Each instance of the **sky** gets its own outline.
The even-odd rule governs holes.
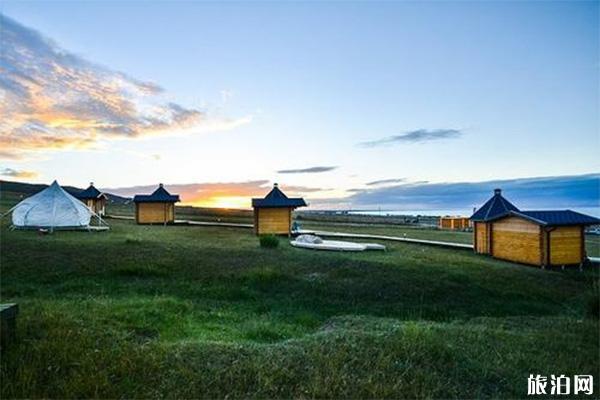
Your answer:
[[[0,2],[0,175],[7,180],[48,183],[55,179],[64,185],[85,187],[92,181],[103,190],[126,195],[151,191],[160,182],[190,205],[249,208],[250,198],[265,195],[275,181],[290,195],[306,197],[312,208],[411,210],[449,210],[464,214],[487,199],[498,185],[512,202],[535,208],[571,208],[598,212],[600,192],[600,105],[599,2],[134,2],[11,2]]]

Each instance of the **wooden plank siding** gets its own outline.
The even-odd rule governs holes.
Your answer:
[[[282,234],[289,235],[291,231],[291,208],[256,208],[255,211],[256,233],[260,235],[263,234]]]
[[[516,217],[510,217],[494,222],[491,232],[491,255],[497,258],[528,264],[536,265],[540,265],[543,253],[540,244],[540,237],[542,233],[540,226],[532,222]]]
[[[442,229],[452,229],[452,220],[448,218],[441,217],[439,223],[439,228]]]
[[[470,221],[468,217],[440,217],[439,222],[439,229],[462,230],[470,228]]]
[[[138,224],[161,224],[174,222],[175,217],[174,204],[170,203],[149,202],[147,203],[136,203],[136,220]]]
[[[538,265],[545,266],[550,266],[549,251],[549,230],[540,227],[540,264]]]
[[[476,253],[489,254],[496,258],[526,264],[542,266],[556,266],[581,264],[585,258],[584,235],[584,228],[580,226],[543,227],[526,219],[515,216],[511,216],[491,222],[475,222],[474,227],[474,249]]]
[[[100,199],[90,199],[84,200],[84,202],[88,208],[89,208],[95,213],[100,215],[104,215],[105,212],[105,208],[106,200],[102,198]]]
[[[258,235],[259,233],[258,229],[259,225],[258,223],[259,219],[258,217],[259,213],[259,209],[255,208],[253,214],[253,230],[255,235]]]
[[[488,224],[484,222],[476,222],[474,225],[474,232],[475,252],[483,254],[489,254],[489,245],[488,228]]]
[[[582,232],[583,228],[580,226],[563,226],[555,228],[549,232],[550,250],[550,265],[566,265],[579,264],[583,261],[582,244]]]

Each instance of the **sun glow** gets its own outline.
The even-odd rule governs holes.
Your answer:
[[[204,200],[191,203],[190,205],[201,207],[220,208],[243,209],[247,209],[251,208],[251,198],[244,196],[220,196],[216,197],[208,198]]]

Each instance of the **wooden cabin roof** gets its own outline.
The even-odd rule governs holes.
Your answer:
[[[471,220],[477,222],[487,222],[497,220],[509,216],[515,216],[520,217],[540,225],[547,226],[586,225],[600,224],[600,219],[570,210],[521,211],[502,196],[500,189],[495,189],[493,197],[489,200],[471,216]]]
[[[97,199],[101,197],[108,197],[103,193],[98,190],[98,189],[94,187],[93,183],[91,183],[89,187],[80,193],[73,195],[77,198],[81,200]]]
[[[600,219],[570,210],[545,210],[543,211],[524,211],[511,213],[512,215],[519,216],[545,226],[585,225],[589,225],[600,224]]]
[[[471,221],[482,222],[493,220],[508,215],[512,211],[518,212],[520,210],[501,195],[501,189],[495,189],[493,197],[491,198],[470,217]]]
[[[150,195],[134,195],[133,201],[137,203],[140,202],[161,202],[174,203],[180,201],[179,195],[175,194],[176,195],[171,195],[163,186],[161,183],[158,188]]]
[[[278,187],[277,183],[275,183],[273,189],[263,198],[252,198],[252,206],[256,208],[267,207],[287,207],[294,208],[303,206],[307,206],[307,205],[303,198],[288,198]]]

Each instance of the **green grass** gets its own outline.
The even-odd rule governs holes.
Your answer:
[[[403,225],[352,224],[313,222],[302,222],[301,227],[305,229],[325,230],[330,231],[354,233],[368,233],[378,235],[404,237],[417,239],[433,240],[472,244],[472,232],[455,231],[424,227]]]
[[[388,251],[358,254],[317,252],[292,248],[284,238],[277,249],[261,249],[258,240],[248,230],[230,228],[170,226],[137,226],[128,221],[110,220],[110,233],[63,232],[42,236],[30,231],[8,231],[6,221],[0,228],[0,285],[2,302],[19,302],[21,311],[18,322],[18,343],[3,352],[0,362],[1,398],[169,397],[174,398],[270,397],[371,398],[525,398],[529,374],[594,374],[598,394],[599,324],[589,307],[598,299],[598,271],[550,271],[504,262],[463,251],[387,242]]]
[[[314,222],[302,221],[302,229],[308,229],[332,231],[348,233],[366,233],[371,234],[404,237],[418,239],[432,240],[471,244],[473,243],[473,233],[471,232],[444,230],[423,227],[402,225],[350,224]],[[596,235],[586,235],[586,250],[588,255],[594,257],[600,257],[600,236]]]
[[[472,232],[444,230],[416,225],[400,225],[369,223],[339,223],[328,221],[313,221],[304,219],[299,221],[303,229],[319,230],[350,233],[358,233],[404,237],[416,239],[443,241],[469,244],[473,244],[473,236]],[[237,210],[215,209],[211,210],[192,207],[177,207],[177,218],[201,221],[242,223],[253,224],[251,211],[243,210]],[[588,255],[594,257],[600,257],[600,235],[586,235],[586,250]],[[108,212],[120,215],[133,215],[133,205],[128,205],[111,206]],[[334,220],[336,216],[328,216],[328,220]]]

